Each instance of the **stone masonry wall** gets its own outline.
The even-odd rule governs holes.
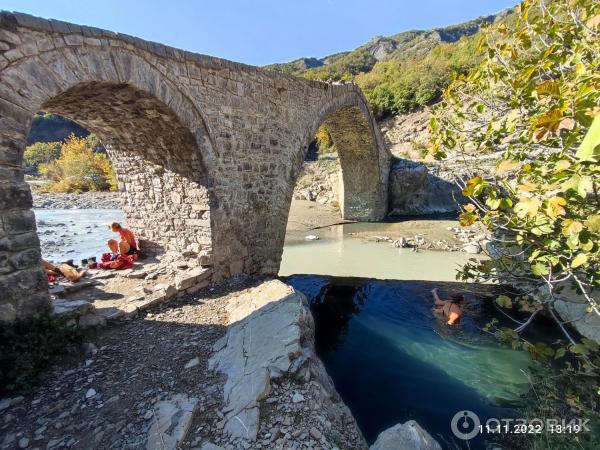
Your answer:
[[[45,301],[45,281],[38,267],[39,251],[29,189],[23,180],[22,153],[32,117],[39,109],[66,115],[99,135],[109,148],[125,198],[126,221],[156,250],[172,248],[182,250],[192,247],[210,254],[216,280],[237,273],[274,273],[278,271],[293,188],[309,144],[319,125],[329,119],[340,158],[354,161],[343,165],[345,218],[377,221],[387,212],[387,180],[390,160],[362,93],[355,84],[333,85],[297,78],[215,58],[187,52],[108,31],[2,11],[0,15],[0,193],[0,285],[9,293],[0,300],[0,320],[9,321],[37,313]]]

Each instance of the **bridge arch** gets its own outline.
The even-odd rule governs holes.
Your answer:
[[[321,125],[325,125],[334,142],[340,163],[342,180],[339,192],[340,211],[343,219],[361,221],[377,221],[383,219],[388,211],[388,180],[391,155],[385,147],[378,127],[365,99],[357,85],[351,84],[344,85],[326,85],[328,90],[326,98],[319,104],[317,109],[309,114],[300,131],[289,144],[293,147],[285,177],[284,189],[279,193],[270,216],[265,215],[271,220],[265,227],[269,229],[269,239],[264,245],[269,248],[262,253],[269,256],[264,267],[264,273],[278,273],[280,265],[287,225],[294,189],[301,172],[309,147]]]
[[[157,247],[203,250],[213,267],[213,281],[239,273],[274,275],[278,272],[293,190],[309,144],[322,122],[330,129],[340,156],[343,180],[342,212],[345,218],[366,221],[382,219],[387,210],[387,181],[390,158],[362,93],[355,84],[334,85],[302,79],[204,55],[200,55],[109,31],[16,13],[0,12],[0,289],[8,294],[0,299],[0,322],[33,315],[47,300],[45,277],[37,267],[40,256],[30,193],[21,168],[23,146],[35,112],[45,110],[67,116],[99,135],[116,164],[119,181],[126,193],[125,210],[139,234]]]
[[[213,154],[211,139],[203,119],[192,102],[148,61],[124,49],[87,51],[83,48],[66,47],[20,58],[0,69],[0,219],[2,226],[0,240],[0,289],[5,294],[0,307],[0,321],[10,321],[39,313],[48,307],[46,276],[40,268],[40,253],[30,190],[24,179],[22,159],[25,142],[34,114],[39,111],[60,114],[82,125],[102,140],[115,167],[118,183],[124,198],[123,207],[128,225],[138,234],[142,245],[149,252],[192,251],[202,255],[206,264],[211,262],[213,242],[211,209],[212,199],[208,166]]]
[[[377,125],[365,99],[358,88],[353,85],[347,85],[350,87],[354,86],[355,90],[333,95],[331,100],[325,103],[309,125],[303,148],[302,161],[306,156],[308,147],[320,126],[324,126],[332,138],[340,161],[342,179],[339,194],[340,211],[343,219],[362,221],[376,221],[384,218],[388,209],[388,183],[390,156],[385,147]],[[332,85],[333,90],[338,86]]]

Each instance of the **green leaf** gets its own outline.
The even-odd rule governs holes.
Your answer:
[[[563,357],[566,353],[566,352],[565,348],[561,347],[562,348],[557,349],[555,353],[554,359],[559,359]]]
[[[565,192],[569,190],[579,191],[580,176],[578,174],[574,174],[564,182],[563,182],[561,186],[561,190]]]
[[[538,212],[539,208],[541,204],[540,200],[535,198],[527,198],[525,197],[520,199],[519,203],[516,204],[514,209],[516,213],[519,218],[524,218],[528,216],[533,219]]]
[[[600,215],[598,214],[594,214],[596,215],[592,215],[584,222],[586,227],[592,232],[596,232],[596,233],[600,232]]]
[[[531,265],[531,269],[532,273],[533,274],[537,276],[541,276],[549,274],[549,272],[548,268],[544,265],[540,263],[536,263]]]
[[[495,300],[497,305],[503,308],[507,308],[508,309],[512,308],[512,302],[511,298],[505,295],[499,295]]]
[[[585,198],[588,193],[593,192],[593,182],[591,177],[589,176],[581,176],[578,184],[577,191],[580,196],[584,198]]]
[[[581,161],[597,161],[600,157],[600,116],[596,116],[593,122],[579,148],[575,156]]]
[[[476,214],[468,212],[464,212],[459,215],[459,222],[461,226],[466,227],[467,227],[473,224],[477,221],[478,217]]]
[[[582,344],[575,344],[570,347],[570,351],[573,353],[578,354],[585,355],[589,353],[589,350]]]
[[[599,344],[595,341],[591,339],[585,338],[581,338],[581,342],[585,347],[591,351],[596,351],[600,348]]]

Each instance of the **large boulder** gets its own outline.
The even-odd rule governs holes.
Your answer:
[[[436,167],[429,168],[425,164],[403,159],[394,161],[390,172],[389,183],[389,202],[391,215],[419,215],[452,212],[458,210],[458,203],[462,202],[463,198],[459,188],[452,182],[442,177],[441,172],[436,175],[430,171]]]
[[[311,385],[320,393],[306,398],[298,393],[291,397],[294,403],[305,402],[313,409],[306,414],[317,414],[329,423],[331,434],[345,435],[342,439],[352,439],[352,445],[339,446],[343,448],[366,449],[366,444],[350,411],[336,392],[332,381],[314,350],[314,323],[305,295],[278,280],[270,280],[237,295],[228,301],[227,308],[229,324],[225,336],[214,344],[215,352],[209,361],[209,367],[227,374],[227,380],[224,387],[223,432],[233,438],[256,441],[262,418],[261,405],[268,402],[269,396],[282,379],[292,380],[298,387]],[[315,439],[317,432],[310,434]]]
[[[380,433],[375,443],[371,446],[369,450],[441,450],[440,444],[434,439],[413,419],[402,424],[400,423],[392,427],[387,429]]]

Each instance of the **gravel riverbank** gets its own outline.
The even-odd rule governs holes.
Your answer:
[[[33,207],[41,209],[120,209],[122,204],[121,192],[87,192],[78,194],[74,193],[46,193],[32,191],[33,203]]]

